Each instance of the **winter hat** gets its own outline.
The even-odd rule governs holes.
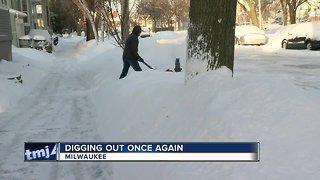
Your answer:
[[[141,26],[137,25],[133,28],[132,33],[138,36],[140,35],[142,30],[141,31]]]

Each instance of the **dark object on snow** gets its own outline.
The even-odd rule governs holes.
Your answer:
[[[16,77],[8,78],[8,80],[16,80],[15,83],[21,83],[22,85],[23,82],[21,73],[20,75]]]
[[[174,71],[170,69],[167,69],[164,71],[169,72],[174,72]]]
[[[122,59],[123,57],[123,67],[122,72],[120,76],[120,79],[124,78],[127,74],[130,67],[130,66],[136,71],[142,71],[142,70],[138,62],[138,61],[143,62],[143,60],[138,53],[138,49],[139,41],[138,37],[140,36],[141,32],[141,27],[139,26],[135,26],[132,31],[132,32],[128,37],[126,40],[123,54]]]
[[[20,80],[21,80],[22,75],[20,73],[20,75],[16,77],[8,78],[8,80],[15,80],[15,79],[19,81]]]
[[[176,58],[175,63],[175,70],[174,68],[175,72],[181,72],[182,70],[182,68],[180,66],[180,59],[178,58]]]

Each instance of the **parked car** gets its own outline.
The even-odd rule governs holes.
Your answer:
[[[282,16],[278,16],[274,19],[274,23],[281,25],[283,24],[283,17]]]
[[[293,48],[296,49],[307,49],[311,50],[320,49],[320,22],[306,22],[308,23],[304,23],[292,25],[287,26],[280,30],[281,43],[281,47],[285,49]]]
[[[20,45],[20,47],[29,47],[34,48],[40,50],[45,50],[50,53],[52,52],[53,46],[53,45],[57,45],[59,40],[57,35],[51,35],[48,30],[38,29],[31,29],[28,35],[20,37],[19,39]]]
[[[142,38],[146,37],[150,37],[151,33],[150,35],[150,28],[144,27],[142,27],[142,31],[140,37]]]
[[[264,31],[260,30],[258,27],[251,25],[243,25],[239,26],[236,26],[235,31],[235,43],[239,45],[262,45],[266,44],[267,40],[267,38],[265,35]]]

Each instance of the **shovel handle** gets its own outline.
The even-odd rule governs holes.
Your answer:
[[[154,70],[154,68],[149,65],[145,62],[143,62],[145,61],[141,62],[149,68]]]

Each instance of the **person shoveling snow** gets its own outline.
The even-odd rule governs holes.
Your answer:
[[[133,28],[132,32],[128,37],[125,42],[125,45],[122,58],[123,60],[123,67],[122,72],[120,76],[120,79],[124,78],[127,74],[130,67],[130,66],[136,71],[142,71],[142,70],[138,62],[138,61],[143,62],[144,62],[143,57],[142,59],[138,53],[138,49],[139,41],[138,37],[140,36],[141,32],[141,26],[138,26],[138,25]]]

